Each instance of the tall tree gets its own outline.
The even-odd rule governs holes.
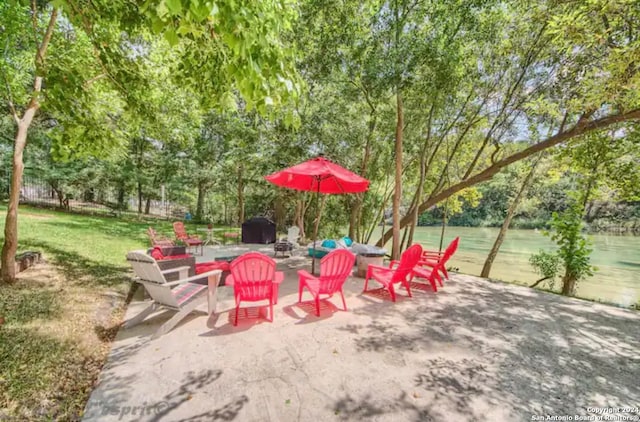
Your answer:
[[[29,10],[21,2],[13,3],[4,3],[0,8],[1,21],[10,26],[2,31],[5,49],[22,44],[32,46],[34,54],[31,64],[26,70],[33,75],[31,89],[24,92],[20,97],[29,97],[21,112],[14,102],[14,94],[12,84],[7,75],[9,64],[7,60],[8,50],[5,50],[4,61],[0,64],[5,80],[7,105],[15,124],[15,137],[13,151],[10,193],[4,231],[4,242],[1,254],[0,279],[9,282],[15,281],[15,266],[14,262],[18,244],[18,206],[24,168],[23,154],[27,143],[27,135],[34,118],[40,107],[40,96],[46,71],[45,62],[49,45],[55,30],[56,22],[58,18],[58,9],[52,8],[43,10],[38,8],[36,2],[32,1]],[[30,28],[31,33],[26,32],[23,28]],[[26,21],[30,14],[31,22]]]

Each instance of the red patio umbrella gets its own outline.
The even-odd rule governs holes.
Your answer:
[[[322,157],[318,157],[274,173],[265,177],[266,180],[278,186],[304,191],[312,191],[316,192],[316,211],[318,214],[318,193],[334,194],[355,193],[367,191],[370,181]],[[316,238],[317,234],[314,229],[314,252],[315,254]],[[314,270],[315,261],[312,261],[312,274]]]

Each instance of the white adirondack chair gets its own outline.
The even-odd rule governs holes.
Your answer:
[[[287,240],[290,243],[296,248],[299,248],[298,240],[300,236],[300,230],[298,226],[293,226],[288,229]]]
[[[152,301],[148,307],[124,323],[123,328],[129,328],[142,322],[145,318],[158,310],[165,308],[174,310],[178,312],[157,330],[152,339],[158,338],[169,331],[185,317],[192,312],[206,301],[208,286],[191,282],[197,280],[208,279],[208,285],[213,287],[215,295],[215,287],[217,287],[221,271],[215,270],[193,276],[188,278],[188,266],[180,267],[162,271],[154,259],[141,250],[127,253],[127,259],[131,264],[136,275],[136,281],[143,285],[151,297]],[[167,282],[164,275],[173,272],[179,272],[180,276],[177,281]]]

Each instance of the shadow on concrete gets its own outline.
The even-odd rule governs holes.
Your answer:
[[[407,386],[405,393],[416,387],[433,396],[434,403],[446,403],[460,415],[461,420],[487,420],[482,403],[502,403],[518,418],[530,418],[532,414],[573,415],[587,415],[587,407],[633,405],[640,396],[640,328],[637,318],[630,318],[630,311],[537,292],[519,287],[489,282],[465,283],[463,275],[447,283],[441,292],[445,292],[448,286],[457,287],[455,299],[440,292],[413,295],[420,305],[399,314],[397,309],[366,304],[353,312],[360,314],[376,314],[376,319],[366,325],[349,324],[339,329],[352,333],[358,351],[401,355],[406,352],[451,347],[458,347],[473,351],[476,357],[431,359],[416,373],[415,386]],[[357,418],[392,413],[397,400],[372,403],[367,397],[355,398],[346,395],[335,402],[334,409],[341,415]],[[430,414],[441,420],[445,415],[431,408],[416,408],[416,420],[425,420],[423,414]]]

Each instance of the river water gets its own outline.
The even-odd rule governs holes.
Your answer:
[[[640,236],[624,236],[605,234],[589,235],[593,242],[591,258],[591,263],[597,267],[595,275],[578,283],[576,296],[615,303],[626,306],[640,302]],[[490,277],[496,279],[524,284],[533,284],[539,277],[528,262],[530,256],[542,249],[550,251],[555,249],[555,244],[547,237],[537,230],[509,230],[493,265]],[[449,266],[458,267],[461,273],[479,275],[487,255],[498,233],[499,228],[446,227],[443,249],[456,236],[461,237],[458,251],[450,261]],[[441,227],[417,227],[415,240],[428,249],[438,249]],[[556,289],[560,284],[559,279],[556,283]],[[391,250],[389,241],[387,251]]]

